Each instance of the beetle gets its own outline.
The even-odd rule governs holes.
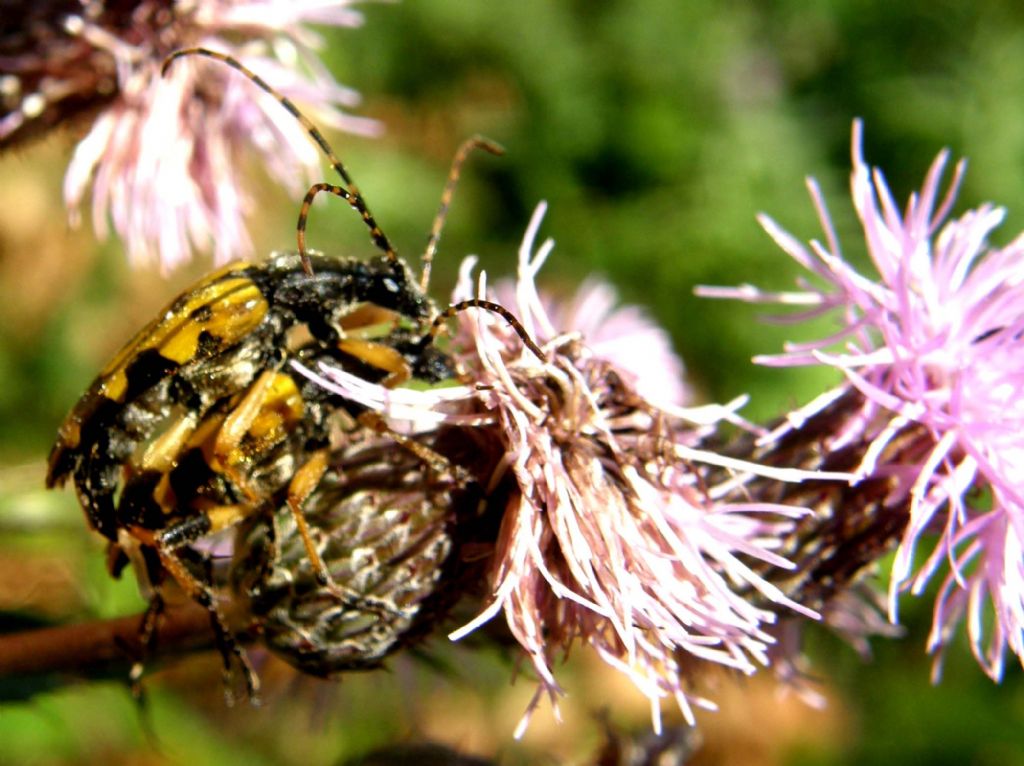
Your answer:
[[[329,414],[345,405],[296,382],[287,365],[290,360],[317,357],[362,370],[361,374],[398,383],[415,376],[433,382],[453,374],[453,368],[428,335],[401,328],[379,339],[363,339],[353,333],[352,320],[368,306],[412,328],[436,312],[401,262],[382,256],[366,261],[309,255],[316,272],[307,276],[298,253],[275,254],[265,264],[237,264],[215,272],[173,301],[110,361],[65,419],[49,458],[46,484],[52,488],[71,479],[90,525],[109,540],[114,570],[128,559],[145,560],[136,547],[150,551],[145,578],[159,585],[163,572],[171,575],[189,596],[210,610],[219,644],[241,659],[209,584],[186,564],[183,549],[276,501],[275,495],[285,487],[295,513],[326,467],[316,448],[325,446]],[[301,465],[292,459],[290,476],[258,477],[264,465],[282,464],[278,453],[305,458]]]
[[[110,570],[117,575],[129,560],[153,594],[142,632],[150,636],[162,603],[162,588],[168,577],[208,610],[229,677],[232,657],[242,665],[250,698],[256,694],[257,681],[222,612],[201,544],[218,532],[285,505],[290,511],[319,586],[333,588],[301,508],[330,470],[330,422],[336,414],[359,415],[357,406],[298,381],[291,373],[291,361],[328,360],[369,379],[394,386],[415,377],[433,383],[455,375],[452,359],[434,343],[448,317],[470,305],[493,310],[519,325],[504,308],[481,300],[464,301],[441,312],[426,294],[429,269],[463,160],[474,147],[500,154],[498,146],[477,137],[465,142],[456,154],[423,259],[420,281],[397,255],[345,169],[317,128],[287,99],[236,60],[203,48],[172,53],[163,68],[184,55],[207,56],[233,67],[271,94],[302,123],[345,185],[314,184],[304,197],[297,226],[298,252],[274,254],[263,263],[237,262],[211,273],[170,303],[111,359],[63,421],[48,460],[47,487],[56,487],[71,479],[89,524],[108,540]],[[379,253],[365,260],[307,252],[304,227],[315,195],[325,191],[345,199],[361,216]]]

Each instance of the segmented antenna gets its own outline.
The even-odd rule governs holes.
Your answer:
[[[543,351],[531,337],[523,325],[508,309],[492,301],[473,298],[453,304],[435,318],[431,326],[429,333],[431,337],[436,337],[440,332],[445,321],[454,317],[460,312],[470,308],[479,308],[499,315],[508,323],[530,351],[542,362],[547,363],[547,358]]]
[[[428,288],[432,262],[437,250],[440,235],[445,223],[453,194],[458,183],[462,167],[470,152],[477,148],[501,157],[505,152],[504,148],[496,143],[480,136],[473,136],[462,143],[458,149],[452,161],[445,187],[442,194],[440,206],[433,222],[430,235],[422,260],[421,290],[426,293]]]
[[[175,51],[162,63],[161,74],[165,76],[171,64],[177,59],[191,55],[207,57],[221,62],[240,72],[257,86],[273,97],[290,113],[296,118],[319,147],[343,181],[344,187],[324,183],[314,184],[306,194],[300,213],[297,228],[297,240],[304,271],[311,276],[312,268],[305,246],[305,230],[310,204],[318,193],[325,191],[340,197],[358,212],[369,229],[371,239],[376,247],[390,260],[397,261],[398,257],[388,238],[376,222],[358,188],[320,130],[305,116],[289,98],[280,93],[262,78],[232,56],[205,48],[196,47]]]
[[[299,253],[305,273],[312,275],[312,268],[305,244],[305,232],[310,207],[316,196],[324,192],[340,197],[358,212],[369,229],[372,242],[389,260],[398,261],[397,253],[371,213],[357,186],[321,132],[298,108],[292,101],[235,58],[227,54],[200,47],[178,50],[166,58],[161,67],[161,75],[165,76],[170,66],[175,60],[188,56],[202,56],[219,61],[238,71],[257,86],[277,100],[286,110],[296,118],[319,147],[346,186],[323,183],[313,184],[306,193],[301,206],[296,230]],[[455,154],[423,257],[422,289],[426,293],[433,258],[446,220],[451,200],[459,179],[462,166],[472,149],[481,149],[495,155],[505,154],[500,145],[476,135],[462,143]],[[505,319],[524,343],[542,362],[547,360],[544,353],[513,314],[497,303],[480,299],[470,299],[450,306],[434,319],[429,331],[431,338],[438,335],[445,321],[467,308],[478,308],[496,313]]]

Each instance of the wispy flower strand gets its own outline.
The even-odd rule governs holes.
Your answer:
[[[819,280],[792,294],[766,293],[751,287],[701,290],[706,295],[803,306],[802,316],[831,315],[840,321],[840,330],[828,338],[787,348],[783,355],[758,358],[761,363],[776,365],[826,364],[842,371],[846,381],[836,391],[801,412],[765,442],[798,428],[800,422],[844,395],[853,403],[835,423],[826,450],[862,445],[857,473],[866,480],[886,475],[893,482],[885,503],[907,513],[892,571],[889,611],[895,621],[899,593],[919,594],[943,568],[928,647],[940,657],[960,621],[965,620],[972,650],[985,672],[996,681],[1002,677],[1006,650],[1024,659],[1024,499],[1020,478],[1024,473],[1024,358],[1019,349],[1024,326],[1024,234],[1001,248],[990,244],[990,235],[1003,220],[1005,210],[986,203],[953,219],[949,216],[965,166],[959,162],[944,194],[940,187],[949,152],[940,152],[921,186],[901,212],[880,171],[863,160],[861,125],[854,123],[852,197],[878,278],[865,277],[844,259],[820,190],[812,181],[808,184],[827,239],[805,247],[768,217],[761,224],[780,247]],[[917,447],[893,449],[900,441]]]
[[[274,180],[298,195],[320,178],[320,158],[302,128],[281,106],[228,68],[205,61],[183,61],[161,77],[161,63],[175,50],[201,45],[239,58],[285,95],[299,102],[318,124],[364,134],[377,133],[378,123],[343,112],[359,103],[358,93],[338,84],[315,55],[323,41],[306,24],[353,27],[363,21],[352,0],[180,0],[170,3],[141,0],[125,4],[90,2],[71,10],[52,9],[51,19],[33,11],[25,22],[24,51],[4,51],[4,112],[0,124],[0,148],[60,122],[96,112],[90,128],[76,148],[64,180],[64,196],[73,223],[79,221],[87,198],[91,197],[92,225],[99,238],[108,237],[111,227],[124,242],[130,262],[169,271],[199,254],[212,253],[216,264],[253,254],[253,247],[245,222],[254,204],[243,180],[246,152],[253,151]]]

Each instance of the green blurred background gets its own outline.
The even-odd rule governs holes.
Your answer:
[[[492,276],[510,272],[529,213],[542,198],[551,204],[542,232],[558,242],[542,278],[551,289],[568,291],[591,273],[610,278],[627,302],[643,304],[671,333],[702,401],[752,395],[748,416],[766,420],[822,391],[833,379],[821,372],[759,370],[749,357],[829,329],[765,327],[753,307],[696,299],[693,285],[751,282],[774,289],[791,286],[795,271],[753,220],[765,211],[802,239],[821,235],[802,182],[810,174],[823,186],[848,258],[864,256],[847,195],[851,119],[864,117],[867,159],[884,169],[897,198],[904,201],[944,145],[971,161],[957,210],[992,199],[1010,210],[998,241],[1008,241],[1024,222],[1024,9],[1018,3],[832,0],[747,3],[665,0],[548,1],[412,0],[399,4],[365,4],[366,28],[329,34],[326,59],[338,78],[365,94],[363,113],[383,120],[388,133],[373,141],[335,135],[333,140],[391,238],[407,256],[422,251],[451,156],[462,138],[479,132],[505,145],[507,157],[473,156],[454,201],[432,284],[439,299],[446,295],[462,255],[477,253]],[[485,652],[467,655],[438,647],[443,673],[400,659],[391,670],[330,685],[295,678],[278,665],[268,665],[268,703],[261,709],[223,707],[215,657],[199,657],[156,674],[149,685],[151,738],[120,680],[66,685],[63,679],[0,682],[0,763],[333,764],[387,742],[431,738],[512,763],[582,764],[601,738],[594,711],[613,702],[622,725],[643,728],[646,712],[637,695],[585,662],[570,669],[564,725],[557,727],[543,706],[523,743],[510,743],[512,729],[532,690],[528,678],[509,689],[510,667]],[[6,626],[127,614],[143,608],[131,582],[112,583],[104,573],[101,546],[87,531],[71,494],[42,492],[43,460],[60,420],[109,355],[205,266],[169,277],[128,271],[116,242],[98,246],[89,230],[68,231],[60,199],[61,177],[75,136],[64,133],[0,159],[0,612]],[[876,658],[868,665],[832,637],[811,632],[808,646],[830,706],[820,713],[779,695],[769,678],[736,685],[721,678],[721,713],[702,715],[705,745],[695,764],[1024,764],[1024,687],[1018,665],[996,687],[976,668],[962,639],[950,653],[942,684],[933,688],[923,647],[931,611],[925,600],[902,602],[907,638],[875,642]],[[334,200],[313,210],[311,244],[329,252],[370,253],[358,218]],[[263,190],[255,235],[260,251],[293,247],[297,198]]]

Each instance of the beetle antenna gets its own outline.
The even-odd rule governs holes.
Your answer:
[[[477,308],[492,312],[503,318],[508,323],[530,351],[542,362],[546,363],[548,359],[543,351],[533,339],[519,320],[509,310],[497,303],[481,299],[475,298],[461,301],[451,305],[434,319],[429,331],[430,337],[436,337],[440,332],[444,322],[453,317],[460,312],[470,308]]]
[[[376,247],[390,260],[397,261],[398,257],[389,240],[375,220],[358,188],[322,133],[298,108],[292,101],[235,58],[223,53],[200,47],[177,50],[165,59],[161,68],[161,73],[164,77],[174,60],[187,56],[202,56],[219,61],[238,71],[257,86],[274,98],[299,121],[324,154],[333,168],[344,182],[344,187],[320,182],[311,186],[303,201],[297,226],[298,247],[304,270],[312,275],[312,269],[305,245],[305,229],[310,205],[318,193],[327,192],[343,199],[358,212],[369,229],[371,239]]]
[[[433,223],[430,235],[422,260],[421,291],[426,293],[428,288],[432,262],[437,250],[439,239],[447,217],[451,200],[459,179],[462,167],[470,152],[477,148],[501,157],[505,152],[504,148],[498,144],[480,136],[473,136],[462,143],[456,152],[452,162],[442,196],[440,206]]]

